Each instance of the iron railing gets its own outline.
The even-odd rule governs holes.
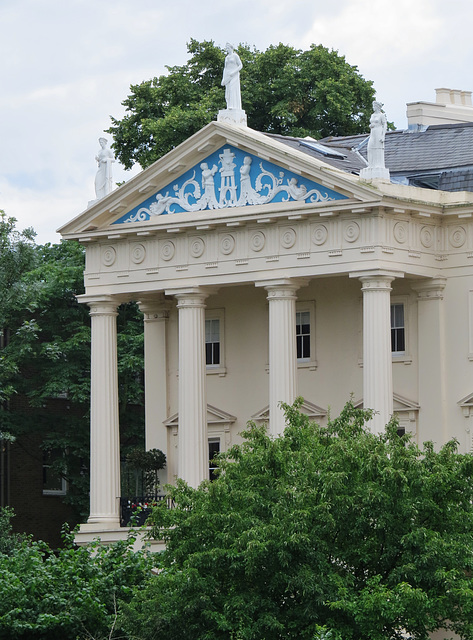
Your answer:
[[[124,527],[129,526],[143,526],[151,513],[153,507],[159,503],[165,501],[167,502],[167,508],[173,508],[173,500],[166,495],[151,495],[147,496],[120,497],[120,526]]]

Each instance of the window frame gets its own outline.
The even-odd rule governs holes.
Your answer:
[[[410,353],[409,342],[409,303],[409,297],[405,295],[403,296],[391,296],[390,303],[390,313],[393,305],[398,305],[402,304],[404,309],[404,351],[395,352],[391,350],[392,359],[393,363],[398,362],[409,364],[413,361],[409,354]],[[392,332],[392,325],[390,320],[390,329]]]
[[[45,496],[63,496],[67,495],[67,482],[66,478],[62,475],[58,475],[61,481],[61,488],[53,489],[45,489],[45,475],[49,469],[52,469],[53,464],[53,460],[47,460],[46,455],[47,451],[43,451],[43,462],[42,466],[43,474],[43,485],[42,494]]]
[[[310,358],[297,358],[297,365],[298,369],[304,369],[315,370],[317,369],[316,350],[315,327],[315,301],[298,301],[296,303],[296,314],[299,313],[308,312],[310,317],[309,323],[310,331]]]
[[[222,377],[226,375],[225,357],[225,327],[224,309],[206,309],[205,314],[205,321],[210,320],[219,320],[219,338],[220,350],[219,348],[220,363],[215,365],[211,364],[206,364],[206,374],[211,375],[218,375]],[[204,350],[206,344],[204,334]],[[204,326],[204,332],[205,330],[205,324]]]

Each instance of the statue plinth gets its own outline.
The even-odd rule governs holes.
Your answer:
[[[217,117],[217,121],[226,123],[231,124],[235,124],[241,126],[247,126],[247,119],[246,112],[241,109],[224,109],[219,111]]]
[[[377,179],[383,180],[390,181],[390,173],[388,168],[382,167],[367,167],[360,170],[360,174],[359,175],[360,179],[368,181],[370,180]]]

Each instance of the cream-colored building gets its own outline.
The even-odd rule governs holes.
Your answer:
[[[119,526],[119,465],[116,310],[123,301],[137,300],[143,312],[145,345],[146,446],[164,450],[167,456],[167,481],[179,476],[196,486],[209,475],[209,451],[224,450],[237,440],[248,419],[269,422],[270,433],[279,434],[285,426],[279,401],[292,402],[298,394],[305,399],[304,410],[320,422],[339,412],[349,397],[377,411],[370,427],[379,432],[395,411],[402,429],[411,432],[418,443],[432,439],[437,445],[456,437],[463,452],[471,448],[473,392],[473,193],[437,191],[379,181],[367,182],[275,137],[224,122],[213,122],[178,147],[60,229],[64,239],[77,239],[86,246],[85,294],[81,300],[90,306],[92,326],[91,471],[91,515],[80,535],[113,539]],[[321,157],[337,156],[321,147]]]

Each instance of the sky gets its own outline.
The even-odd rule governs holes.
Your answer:
[[[37,231],[37,243],[60,242],[56,229],[86,209],[88,202],[94,199],[95,156],[99,148],[98,139],[110,125],[110,116],[121,118],[125,112],[121,104],[128,94],[130,86],[167,72],[165,66],[183,65],[188,57],[186,45],[190,39],[211,40],[223,48],[226,42],[248,44],[262,50],[280,42],[305,50],[314,42],[336,50],[367,79],[372,81],[388,117],[399,129],[407,128],[406,102],[435,101],[435,87],[473,91],[472,63],[473,59],[473,1],[464,0],[246,0],[236,2],[205,0],[0,0],[0,209],[17,219],[18,230],[31,226]],[[117,162],[113,166],[113,182],[130,179],[140,168],[125,171]]]

